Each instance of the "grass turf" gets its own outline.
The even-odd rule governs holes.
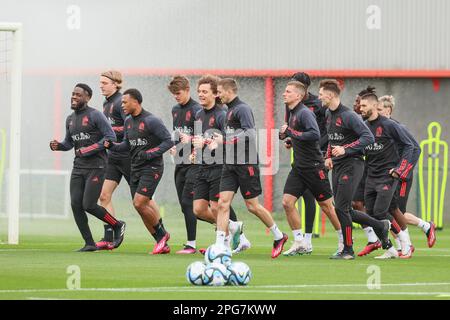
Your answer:
[[[165,217],[165,224],[171,235],[170,245],[173,251],[168,255],[149,255],[154,243],[147,233],[140,219],[128,215],[125,240],[120,248],[111,252],[78,253],[74,251],[83,245],[73,220],[22,220],[21,225],[21,244],[16,246],[0,244],[0,299],[195,299],[236,300],[259,299],[433,299],[450,299],[450,274],[448,270],[450,259],[450,238],[447,231],[437,232],[438,241],[433,249],[426,247],[426,239],[422,231],[414,227],[409,228],[416,251],[412,259],[381,261],[373,259],[382,252],[375,252],[368,256],[349,261],[332,261],[327,258],[336,250],[336,235],[328,224],[325,236],[313,240],[314,252],[309,256],[280,257],[274,260],[270,258],[272,236],[266,233],[263,225],[253,217],[240,210],[239,217],[245,221],[245,233],[252,243],[252,248],[246,252],[233,256],[233,260],[248,263],[254,275],[249,285],[244,287],[214,287],[189,285],[185,278],[186,266],[192,262],[203,259],[203,255],[175,255],[175,251],[181,248],[185,237],[184,220],[181,216],[169,215]],[[214,227],[199,221],[198,226],[198,247],[206,247],[215,241]],[[80,290],[69,290],[66,285],[69,275],[66,268],[74,264],[81,269]],[[369,289],[367,285],[373,266],[379,266],[381,289]],[[355,250],[361,249],[366,242],[363,232],[359,229],[354,232]],[[89,223],[97,240],[103,232],[102,224],[91,218]],[[284,232],[289,230],[282,214],[276,214],[278,224]],[[5,240],[5,232],[0,232],[0,238]],[[6,220],[0,220],[0,225],[5,226]],[[291,245],[289,240],[285,250]]]

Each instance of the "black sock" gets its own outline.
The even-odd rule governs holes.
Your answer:
[[[156,241],[158,242],[164,237],[166,233],[164,229],[161,224],[161,223],[158,222],[158,224],[154,226]]]
[[[230,205],[230,213],[229,218],[230,220],[235,222],[237,221],[237,217],[235,212],[233,208]]]
[[[113,242],[113,228],[109,225],[105,224],[107,225],[104,225],[104,235],[103,240],[109,242]]]

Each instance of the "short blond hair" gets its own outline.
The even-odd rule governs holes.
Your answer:
[[[120,72],[116,70],[107,70],[109,71],[102,72],[101,75],[109,79],[114,82],[118,89],[119,91],[122,87],[122,84],[123,80],[121,72]]]
[[[395,104],[395,100],[393,96],[391,95],[385,95],[381,97],[378,100],[380,104],[381,105],[385,108],[389,108],[391,110],[391,114],[393,112]]]

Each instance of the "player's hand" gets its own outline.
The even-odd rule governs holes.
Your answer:
[[[345,154],[345,148],[341,146],[332,146],[332,155],[335,157],[341,156]]]
[[[286,133],[283,133],[279,132],[279,140],[283,140],[287,138],[287,137]]]
[[[400,176],[399,175],[395,170],[393,167],[389,172],[390,176],[391,176],[396,179],[399,179]]]
[[[283,125],[282,125],[280,129],[280,133],[283,134],[285,133],[288,127],[288,126],[289,125],[285,124]]]
[[[223,144],[223,136],[220,134],[215,132],[213,133],[214,135],[214,141],[218,144]]]
[[[144,151],[140,151],[137,155],[140,160],[148,160],[148,153],[147,153]]]
[[[169,149],[169,154],[173,156],[177,155],[176,154],[177,147],[175,146],[173,146],[173,147]]]
[[[192,140],[192,141],[194,148],[200,149],[204,147],[203,146],[205,142],[202,136],[194,136]]]
[[[332,170],[333,168],[333,163],[331,158],[327,158],[326,160],[325,158],[325,166],[328,170]]]
[[[106,149],[110,149],[113,145],[113,142],[110,140],[105,140],[103,144]]]
[[[291,139],[287,139],[284,141],[284,145],[286,149],[288,149],[292,148],[292,143]]]
[[[82,157],[81,148],[80,149],[76,149],[75,152],[75,156],[78,157]]]
[[[51,141],[50,141],[49,145],[51,150],[53,151],[57,151],[58,149],[59,142],[57,140],[53,140]]]
[[[180,133],[180,142],[184,144],[190,143],[191,140],[191,136],[187,134],[183,133]]]

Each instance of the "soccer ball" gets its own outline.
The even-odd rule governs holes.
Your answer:
[[[227,268],[230,273],[229,275],[229,279],[228,284],[235,285],[247,285],[251,279],[252,278],[252,274],[250,269],[248,265],[242,262],[232,262]]]
[[[206,268],[206,266],[203,262],[199,261],[198,261],[191,263],[188,267],[186,273],[186,277],[189,283],[193,284],[194,285],[203,285],[203,274]]]
[[[227,266],[232,263],[231,262],[231,254],[232,256],[230,249],[223,245],[219,245],[215,244],[209,246],[206,251],[205,254],[205,260],[206,264],[215,263],[219,263],[224,265]]]
[[[222,264],[218,263],[212,263],[208,265],[207,265],[202,277],[203,281],[203,284],[213,286],[224,286],[228,281],[229,276],[229,272],[227,269],[227,267]]]

